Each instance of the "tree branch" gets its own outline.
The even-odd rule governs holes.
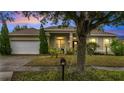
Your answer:
[[[93,29],[94,29],[100,25],[103,24],[108,24],[116,21],[122,18],[121,14],[119,17],[118,17],[112,20],[109,20],[108,17],[109,17],[115,13],[116,12],[110,12],[104,17],[99,18],[97,22],[93,24],[91,22],[90,25],[90,30]]]

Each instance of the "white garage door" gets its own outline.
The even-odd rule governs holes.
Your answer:
[[[12,54],[39,54],[39,41],[11,41]]]

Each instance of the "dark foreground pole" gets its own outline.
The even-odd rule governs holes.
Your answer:
[[[62,66],[62,81],[64,81],[64,68],[65,68],[63,64]]]
[[[67,61],[63,58],[61,58],[60,61],[60,63],[62,67],[62,81],[64,81],[64,73],[66,62]]]

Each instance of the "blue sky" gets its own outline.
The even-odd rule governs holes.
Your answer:
[[[112,26],[105,26],[104,29],[104,31],[111,32],[116,34],[120,36],[124,36],[124,26],[120,26],[116,27]]]

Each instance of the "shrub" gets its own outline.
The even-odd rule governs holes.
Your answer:
[[[48,54],[48,45],[47,38],[45,34],[44,28],[42,26],[41,24],[41,26],[39,35],[40,43],[40,49],[39,50],[40,54]]]
[[[124,45],[122,41],[117,40],[113,40],[110,46],[111,46],[111,49],[113,53],[117,56],[123,56],[124,54]]]
[[[98,44],[93,42],[89,42],[87,45],[87,52],[89,55],[93,55],[95,52],[98,46],[99,48],[99,45]]]
[[[114,71],[98,70],[90,67],[86,67],[88,68],[84,71],[86,72],[77,72],[75,67],[68,67],[70,68],[65,68],[65,80],[68,81],[73,81],[71,80],[76,81],[110,81],[117,80],[115,81],[119,80],[117,81],[122,80],[120,81],[124,80],[124,72],[122,71]],[[47,81],[53,80],[53,81],[57,80],[55,81],[61,80],[61,75],[62,75],[60,71],[58,70],[59,71],[55,71],[49,70],[51,71],[37,72],[17,72],[13,74],[12,80],[34,80],[32,81],[37,80],[44,81],[48,80]]]
[[[70,55],[74,54],[74,50],[70,48],[70,49],[67,50],[67,54]]]
[[[10,55],[11,53],[11,48],[10,44],[9,35],[8,36],[9,33],[8,28],[6,23],[7,22],[3,23],[1,30],[0,41],[0,54],[5,55]]]
[[[58,49],[54,48],[50,48],[49,51],[49,52],[52,58],[54,55],[57,59],[58,57],[58,55],[62,53],[62,51]]]

